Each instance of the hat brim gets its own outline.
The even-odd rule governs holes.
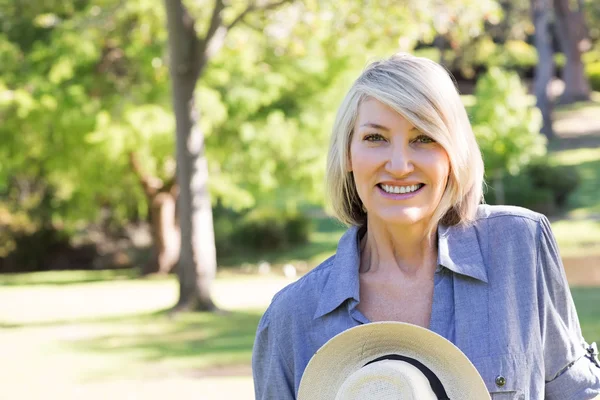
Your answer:
[[[396,322],[377,322],[357,326],[335,336],[322,346],[311,359],[304,372],[299,387],[298,400],[334,400],[339,389],[346,378],[369,362],[379,357],[390,354],[397,354],[413,358],[421,362],[438,376],[450,399],[475,400],[491,399],[484,382],[475,367],[461,350],[445,338],[427,329],[411,324]]]

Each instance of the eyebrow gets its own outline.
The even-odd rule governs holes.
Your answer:
[[[360,125],[360,127],[368,127],[372,128],[386,131],[390,131],[390,129],[385,126],[370,122],[366,122],[366,123]],[[418,128],[414,126],[408,131],[410,132],[418,130]]]
[[[370,127],[376,129],[382,130],[389,131],[389,128],[386,127],[375,123],[368,122],[363,124],[359,127]]]

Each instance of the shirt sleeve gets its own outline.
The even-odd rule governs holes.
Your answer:
[[[285,353],[281,351],[280,344],[278,341],[278,334],[282,334],[276,330],[276,324],[271,324],[270,318],[271,308],[269,308],[263,316],[259,324],[253,349],[252,360],[252,368],[256,400],[295,400],[292,369],[287,358],[284,357]]]
[[[538,242],[538,259],[540,323],[544,355],[544,366],[546,386],[545,400],[564,400],[575,399],[580,400],[593,399],[600,394],[600,366],[593,352],[582,336],[580,325],[576,311],[568,285],[556,242],[547,219],[544,216],[540,222]]]

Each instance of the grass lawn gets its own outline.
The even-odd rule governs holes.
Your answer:
[[[177,294],[177,283],[174,277],[159,279],[136,279],[120,272],[92,271],[85,273],[77,271],[0,276],[0,353],[2,357],[2,398],[13,399],[72,398],[157,399],[178,394],[201,399],[253,398],[249,364],[256,327],[261,314],[275,292],[291,281],[280,276],[234,276],[229,274],[216,280],[215,301],[230,312],[222,315],[188,313],[171,320],[164,311],[174,304]]]
[[[576,305],[584,336],[589,343],[593,342],[600,343],[600,307],[598,306],[600,303],[600,288],[581,288],[577,287],[571,289],[574,301]]]

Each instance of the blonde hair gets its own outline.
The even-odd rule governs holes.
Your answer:
[[[367,98],[373,98],[391,107],[422,132],[428,135],[442,146],[448,154],[450,162],[450,173],[445,191],[433,215],[429,229],[431,234],[440,222],[446,225],[467,224],[474,220],[478,205],[482,202],[484,168],[481,153],[474,136],[466,111],[455,86],[447,71],[441,66],[431,60],[402,53],[397,53],[387,59],[371,63],[356,80],[345,97],[338,111],[333,128],[328,157],[326,176],[328,197],[336,217],[345,224],[360,226],[366,224],[366,213],[355,186],[352,173],[348,171],[350,144],[360,104]]]

